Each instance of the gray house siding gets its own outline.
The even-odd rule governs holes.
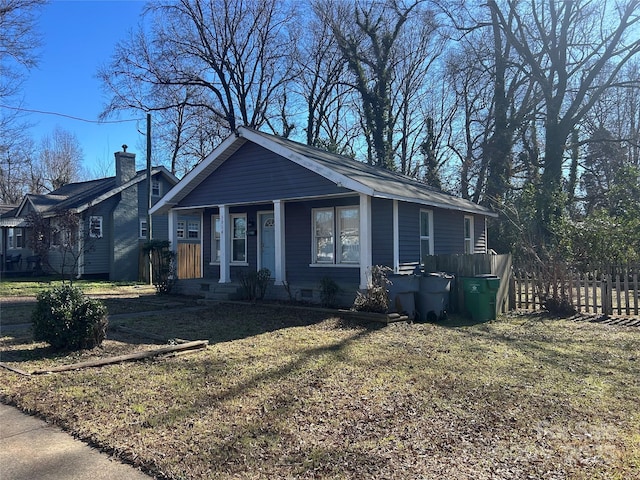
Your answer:
[[[332,182],[264,148],[252,143],[244,145],[228,159],[210,176],[180,202],[180,206],[197,206],[270,201],[276,199],[293,199],[303,197],[348,193],[347,189],[337,186]]]
[[[119,193],[120,201],[113,211],[111,220],[117,228],[112,229],[112,235],[113,255],[110,267],[110,280],[123,281],[134,281],[138,278],[139,248],[138,184],[133,186]]]
[[[83,227],[85,232],[86,246],[87,250],[84,255],[84,263],[83,267],[85,275],[100,276],[108,276],[109,274],[111,245],[112,237],[110,233],[114,229],[111,214],[116,205],[117,200],[112,198],[88,210],[83,216]],[[89,230],[90,216],[102,216],[102,238],[89,238],[87,234]]]
[[[391,267],[393,266],[393,201],[391,200],[373,198],[371,207],[372,213],[372,230],[371,234],[372,242],[372,265],[385,265]]]
[[[417,204],[400,202],[398,209],[399,239],[399,260],[401,264],[416,262],[420,261],[420,232],[419,227],[420,209],[427,208]]]

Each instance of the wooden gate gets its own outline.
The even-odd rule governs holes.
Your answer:
[[[179,243],[178,246],[177,258],[178,266],[178,278],[181,279],[202,278],[201,265],[201,248],[200,244],[194,243]]]

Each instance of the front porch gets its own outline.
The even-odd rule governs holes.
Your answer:
[[[226,283],[219,283],[218,279],[195,278],[193,279],[179,279],[172,292],[179,294],[203,298],[212,301],[224,301],[243,300],[243,285],[238,281]],[[322,304],[322,294],[320,284],[307,283],[292,285],[278,285],[272,282],[266,290],[265,300],[283,302],[296,302],[314,304]],[[357,284],[351,285],[340,285],[340,291],[336,299],[336,304],[342,307],[352,307],[358,288]]]

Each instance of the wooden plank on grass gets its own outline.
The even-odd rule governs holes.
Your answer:
[[[83,368],[96,367],[129,361],[138,360],[171,353],[204,348],[210,343],[206,340],[199,340],[183,344],[164,347],[158,349],[139,352],[113,357],[105,358],[56,367],[54,367],[44,370],[39,370],[32,372],[32,375],[36,375],[82,369]]]

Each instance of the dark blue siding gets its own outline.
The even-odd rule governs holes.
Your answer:
[[[323,277],[328,277],[339,283],[359,283],[359,267],[310,267],[312,260],[312,221],[311,212],[313,208],[319,208],[349,205],[359,205],[359,197],[341,199],[307,202],[299,202],[287,203],[285,207],[286,265],[286,274],[288,281],[292,283],[319,283]]]
[[[418,262],[420,259],[420,236],[419,213],[422,207],[418,204],[399,202],[398,214],[399,218],[399,260],[401,264],[404,263]]]
[[[434,231],[434,255],[445,254],[457,254],[464,253],[464,214],[458,211],[438,209],[433,209],[434,221],[433,219]]]
[[[348,191],[319,175],[253,143],[247,143],[239,149],[193,191],[180,202],[180,206],[195,206],[258,202],[280,199],[290,199],[331,194],[344,193]]]
[[[372,261],[373,265],[385,265],[391,267],[393,266],[393,200],[379,199],[374,198],[372,202]]]

